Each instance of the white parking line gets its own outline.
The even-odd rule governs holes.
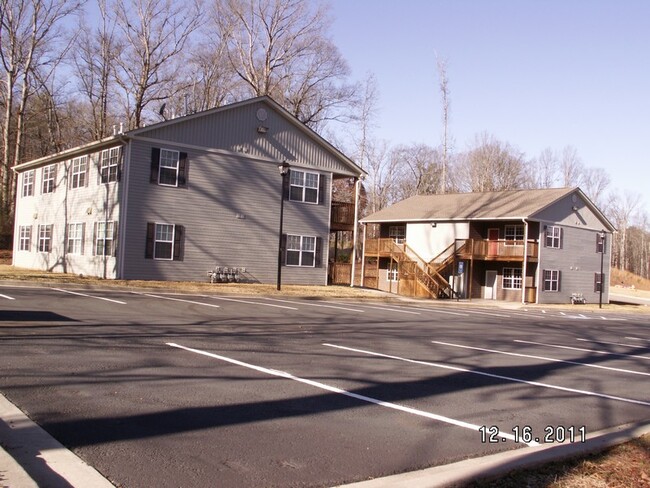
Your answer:
[[[359,309],[354,309],[340,306],[336,305],[332,305],[317,303],[319,304],[313,303],[308,303],[303,301],[299,301],[283,300],[264,297],[265,300],[280,302],[285,303],[289,303],[307,306],[320,307],[330,308],[342,310],[363,313],[366,311]]]
[[[595,344],[609,344],[613,346],[634,347],[644,347],[639,344],[624,344],[620,342],[595,341],[591,339],[576,339],[576,341],[587,342],[592,342]],[[646,359],[650,359],[644,356],[636,356]]]
[[[401,313],[420,315],[421,315],[421,313],[408,310],[393,308],[374,306],[363,304],[355,303],[355,305],[363,306],[369,308],[379,310],[391,311]]]
[[[613,400],[629,403],[650,406],[650,402],[632,399],[583,390],[574,389],[566,387],[531,381],[484,372],[485,371],[474,370],[438,363],[434,363],[395,356],[364,350],[331,344],[324,344],[324,346],[380,357],[387,358],[410,363],[467,373],[514,382],[563,391]]]
[[[204,306],[216,308],[220,308],[220,306],[218,305],[201,302],[189,300],[170,297],[155,295],[143,293],[133,292],[139,295],[155,298],[167,300],[176,301],[187,303]]]
[[[15,298],[2,294],[0,294],[0,297],[10,300],[15,300]]]
[[[424,417],[476,431],[482,426],[476,425],[420,410],[358,394],[322,383],[295,376],[287,372],[265,368],[223,356],[196,349],[191,348],[174,343],[166,343],[167,345],[205,356],[217,359],[263,373],[295,381],[328,391],[350,397],[359,400],[377,405]],[[504,432],[499,432],[499,437],[514,440],[514,436]],[[527,443],[530,446],[540,445],[535,442]]]
[[[498,317],[509,318],[510,316],[511,315],[497,313],[491,312],[486,312],[474,310],[466,310],[467,313],[474,314],[478,314],[492,316]]]
[[[650,339],[639,338],[635,337],[625,337],[625,339],[635,340],[637,341],[641,341],[650,342]]]
[[[643,356],[638,356],[621,353],[617,353],[608,351],[603,351],[566,346],[554,344],[549,344],[530,341],[518,340],[514,340],[514,342],[529,344],[538,345],[549,347],[587,352],[597,354],[602,354],[618,356],[627,357],[639,358],[644,359],[650,359],[650,358]]]
[[[56,288],[53,288],[53,290],[58,291],[65,293],[91,298],[107,301],[113,303],[121,304],[125,305],[127,303],[125,302],[113,299],[85,294],[83,293],[75,292],[68,290]]]
[[[552,362],[564,363],[613,371],[646,376],[650,376],[650,373],[636,371],[591,364],[574,361],[531,355],[502,351],[476,347],[457,344],[435,341],[431,341],[432,343],[441,345],[479,351],[512,356],[536,359]]]
[[[463,316],[469,316],[469,314],[467,313],[459,312],[455,312],[444,310],[439,309],[441,308],[423,307],[409,307],[410,309],[430,312],[446,314],[452,315]]]
[[[293,310],[298,310],[297,308],[293,307],[278,305],[268,304],[264,303],[240,299],[221,297],[219,296],[205,295],[199,295],[206,298],[210,298],[218,300],[229,301],[249,304],[279,308]]]

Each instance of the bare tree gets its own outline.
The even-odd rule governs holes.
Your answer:
[[[442,158],[439,150],[424,144],[399,145],[390,152],[391,163],[393,170],[393,184],[397,193],[396,197],[400,200],[414,195],[433,194],[437,193],[440,188]]]
[[[584,166],[579,156],[575,147],[571,146],[567,146],[563,149],[560,163],[561,179],[561,183],[563,187],[573,187],[580,186],[583,179]]]
[[[449,165],[449,113],[450,107],[447,68],[448,60],[440,58],[436,55],[439,78],[439,87],[441,95],[443,127],[442,156],[442,163],[441,180],[439,193],[446,193],[447,189],[447,182],[448,178],[447,173]]]
[[[558,182],[558,174],[559,162],[557,154],[551,147],[546,147],[535,160],[531,161],[529,168],[527,186],[531,188],[552,188],[557,186]]]
[[[113,68],[117,57],[116,32],[115,18],[109,15],[109,11],[106,0],[96,0],[99,11],[99,26],[95,29],[82,31],[73,60],[76,71],[79,92],[87,99],[91,111],[90,139],[101,139],[109,134],[109,123],[112,116],[109,104],[114,100],[114,77]]]
[[[230,65],[247,87],[251,96],[269,95],[285,107],[301,121],[314,127],[327,120],[341,119],[354,98],[355,87],[346,83],[349,72],[349,68],[336,47],[325,34],[331,23],[323,4],[319,4],[314,8],[312,3],[306,0],[217,0],[213,20],[227,45]]]
[[[124,92],[124,99],[129,119],[129,128],[141,127],[143,121],[144,111],[152,104],[170,97],[170,89],[182,68],[178,60],[188,44],[190,36],[200,25],[201,12],[198,3],[188,2],[182,3],[177,0],[116,0],[116,20],[120,35],[118,42],[120,53],[116,60],[118,66],[117,81]]]
[[[624,193],[615,193],[610,196],[608,207],[609,216],[618,230],[613,243],[612,255],[613,265],[620,269],[628,269],[629,265],[627,252],[628,242],[628,230],[632,224],[634,216],[638,209],[642,200],[640,194]]]
[[[4,73],[4,78],[1,88],[5,109],[2,122],[3,133],[2,142],[2,162],[0,167],[2,184],[0,191],[0,232],[5,232],[12,212],[15,184],[11,168],[23,160],[25,119],[30,98],[42,84],[46,80],[50,77],[53,69],[69,47],[69,39],[64,35],[62,24],[64,19],[81,7],[84,1],[56,0],[0,0],[0,59]]]
[[[456,166],[456,180],[459,188],[465,191],[478,192],[508,190],[516,189],[524,187],[526,178],[524,174],[525,162],[525,155],[506,143],[502,142],[487,133],[483,133],[475,139],[474,145],[467,151],[459,156],[459,160]]]
[[[602,168],[587,167],[583,169],[581,187],[590,199],[600,208],[604,208],[606,204],[606,193],[611,181],[610,175]]]

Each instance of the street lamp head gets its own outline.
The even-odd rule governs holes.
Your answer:
[[[289,171],[290,165],[285,159],[278,167],[279,171],[282,176],[286,175]]]

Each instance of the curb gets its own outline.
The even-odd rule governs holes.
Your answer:
[[[59,488],[87,487],[100,488],[114,488],[114,486],[96,470],[61,444],[30,419],[0,393],[0,487],[23,488],[34,488],[38,487]]]
[[[555,461],[581,456],[600,451],[621,443],[627,442],[650,432],[650,423],[634,423],[616,427],[589,434],[584,443],[579,443],[530,447],[509,451],[412,472],[344,485],[338,488],[440,488],[459,487],[476,480],[487,480],[500,477],[512,471],[531,468]]]

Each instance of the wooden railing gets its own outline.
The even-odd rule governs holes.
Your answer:
[[[464,247],[461,252],[460,246],[457,246],[459,256],[463,258],[471,258],[484,260],[506,258],[524,259],[524,250],[527,249],[527,258],[536,258],[538,255],[538,242],[533,240],[529,240],[524,247],[524,241],[490,240],[478,239],[464,239],[459,241],[464,242]]]

